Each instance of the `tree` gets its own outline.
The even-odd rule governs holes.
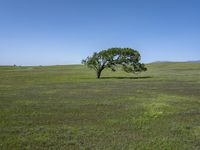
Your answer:
[[[93,55],[92,56],[88,56],[86,59],[82,60],[82,64],[86,65],[87,67],[95,70],[96,72],[96,77],[100,79],[101,73],[105,68],[108,68],[112,70],[112,71],[116,71],[116,66],[118,65],[122,65],[122,68],[125,72],[132,73],[130,72],[134,73],[144,71],[148,70],[147,69],[144,64],[143,64],[139,62],[141,58],[141,57],[138,51],[130,48],[109,48],[111,49],[103,50],[101,51],[97,53],[98,52],[93,53]]]

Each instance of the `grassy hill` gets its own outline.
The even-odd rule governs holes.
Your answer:
[[[20,149],[32,149],[87,150],[97,150],[101,149],[110,150],[131,150],[135,149],[140,150],[157,150],[196,150],[200,148],[200,63],[186,62],[188,63],[159,63],[147,65],[149,71],[137,75],[129,74],[119,71],[114,73],[107,70],[103,72],[101,79],[97,80],[94,72],[81,65],[29,67],[0,66],[0,149],[4,150]]]

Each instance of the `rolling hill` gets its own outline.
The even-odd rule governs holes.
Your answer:
[[[151,150],[170,150],[174,149],[181,150],[186,149],[195,150],[200,149],[200,83],[200,63],[187,62],[181,63],[166,62],[162,63],[147,64],[148,71],[144,73],[134,75],[121,72],[119,68],[116,74],[108,70],[104,71],[101,79],[95,79],[95,72],[81,65],[22,67],[4,66],[0,67],[0,149],[5,150],[20,149],[43,149],[76,150],[83,149],[92,150],[103,149],[124,150],[133,149],[142,150],[146,149]]]

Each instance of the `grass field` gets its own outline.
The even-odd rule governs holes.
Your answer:
[[[200,63],[160,63],[147,65],[148,71],[138,75],[127,74],[120,71],[113,73],[109,71],[104,71],[101,79],[95,79],[95,72],[80,65],[37,67],[23,67],[1,66],[0,69],[0,150],[10,150],[14,149],[19,150],[29,149],[38,150],[42,149],[63,150],[166,150],[200,150]]]

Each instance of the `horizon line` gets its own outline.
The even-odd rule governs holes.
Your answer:
[[[40,67],[45,66],[58,66],[73,65],[83,65],[80,63],[69,63],[65,64],[53,64],[45,65],[39,64],[41,65],[37,64],[39,65],[22,65],[12,64],[14,65],[8,64],[3,64],[1,65],[0,63],[0,66],[13,66],[20,67],[24,67],[28,66],[26,67],[37,66],[42,66]],[[159,61],[154,61],[146,63],[143,64],[147,64],[160,63],[180,63],[189,62],[200,63],[200,60],[194,60],[180,61],[175,61],[161,60],[157,60]]]

